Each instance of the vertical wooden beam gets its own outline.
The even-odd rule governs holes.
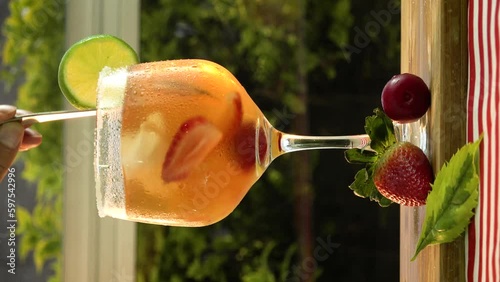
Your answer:
[[[429,139],[427,152],[433,165],[435,172],[466,142],[466,107],[468,76],[467,41],[467,0],[435,0],[431,1],[419,0],[402,0],[402,7],[401,72],[409,72],[421,76],[431,88],[432,96],[432,103],[430,111],[425,120],[428,127]],[[414,253],[416,244],[420,233],[425,212],[425,207],[413,208],[401,207],[400,254],[400,281],[453,282],[465,281],[465,244],[463,236],[452,243],[427,247],[412,263],[410,260]]]
[[[95,121],[94,117],[89,119],[74,120],[65,122],[64,131],[64,166],[65,170],[64,181],[65,194],[64,199],[63,270],[63,281],[82,282],[91,281],[122,282],[135,281],[136,233],[136,227],[135,223],[107,218],[102,219],[97,215],[93,161],[93,152]],[[67,1],[66,14],[66,41],[68,46],[85,37],[94,34],[112,34],[124,39],[137,51],[139,46],[139,16],[140,4],[139,0],[83,0],[79,1]]]

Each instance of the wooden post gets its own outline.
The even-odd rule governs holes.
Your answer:
[[[64,185],[65,195],[64,199],[63,268],[63,281],[79,282],[88,281],[95,281],[128,282],[135,281],[136,233],[136,223],[108,218],[100,219],[97,213],[93,163],[93,151],[95,120],[94,118],[76,120],[66,121],[64,128]],[[139,35],[139,16],[140,2],[136,0],[81,0],[66,2],[66,39],[68,47],[77,41],[92,34],[112,34],[122,38],[138,51]]]
[[[432,105],[427,118],[429,130],[429,155],[435,171],[438,172],[440,168],[466,141],[466,107],[468,76],[467,45],[467,0],[438,0],[430,1],[418,0],[414,1],[402,0],[401,15],[402,20],[401,57],[401,73],[408,72],[421,76],[431,88],[432,98]],[[415,261],[411,261],[421,229],[426,207],[413,208],[401,207],[400,254],[400,281],[405,282],[415,281],[438,282],[458,282],[465,281],[465,244],[463,236],[452,243],[433,246],[429,246],[421,252]]]

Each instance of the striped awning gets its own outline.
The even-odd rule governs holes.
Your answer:
[[[480,187],[479,202],[475,216],[468,229],[466,242],[467,260],[467,281],[490,282],[500,282],[500,162],[500,123],[499,119],[500,97],[500,0],[470,0],[468,13],[469,55],[469,71],[467,137],[469,142],[477,140],[482,132],[484,137],[480,150]]]

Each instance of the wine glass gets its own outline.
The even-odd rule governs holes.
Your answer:
[[[369,149],[369,137],[365,135],[326,137],[302,136],[283,133],[273,128],[235,77],[224,68],[212,62],[201,60],[177,60],[137,64],[127,68],[115,69],[103,69],[98,85],[95,171],[99,214],[127,220],[174,226],[205,226],[223,219],[234,210],[251,187],[274,159],[285,153],[302,150],[331,148],[336,149],[363,148]]]
[[[283,133],[272,126],[235,77],[220,65],[204,60],[173,60],[138,64],[123,68],[105,68],[101,71],[97,91],[97,110],[39,113],[15,118],[9,121],[20,120],[25,124],[97,115],[96,122],[94,162],[98,213],[102,217],[108,216],[133,221],[174,226],[205,226],[220,221],[232,212],[274,159],[283,154],[296,151],[316,149],[346,149],[357,148],[369,150],[370,138],[366,135],[338,136],[304,136]]]

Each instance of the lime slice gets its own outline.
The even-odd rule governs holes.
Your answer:
[[[81,109],[92,109],[96,107],[96,97],[99,74],[104,67],[117,68],[124,67],[138,63],[138,57],[135,51],[124,41],[116,37],[109,35],[95,35],[84,39],[76,43],[69,48],[63,57],[59,67],[58,80],[61,90],[70,103],[75,107]]]

